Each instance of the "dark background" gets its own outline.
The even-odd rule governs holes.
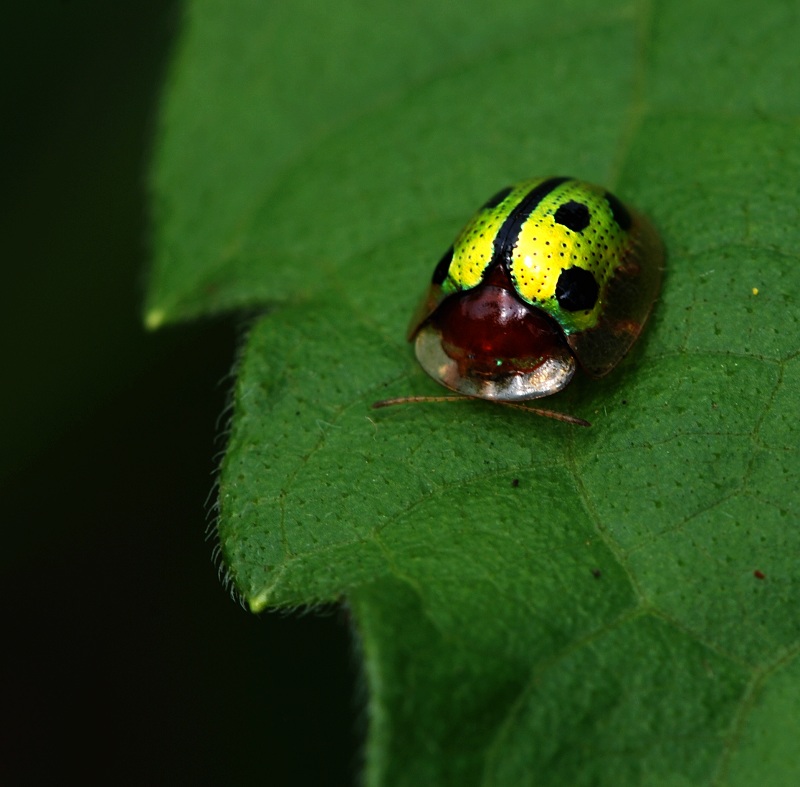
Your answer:
[[[346,785],[355,781],[361,712],[356,695],[358,669],[344,612],[334,609],[304,616],[252,615],[242,610],[220,586],[204,536],[207,498],[220,445],[216,421],[225,404],[237,339],[236,319],[183,326],[148,335],[141,328],[141,307],[147,261],[146,168],[160,85],[181,20],[178,4],[152,1],[40,0],[7,5],[0,28],[0,151],[3,180],[0,189],[0,237],[2,245],[2,445],[0,479],[2,484],[3,716],[1,783],[205,784]]]

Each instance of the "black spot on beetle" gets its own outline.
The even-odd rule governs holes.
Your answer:
[[[435,285],[441,285],[446,278],[453,258],[454,250],[452,245],[445,253],[435,268],[432,279],[432,283]]]
[[[623,231],[627,231],[630,227],[632,223],[632,219],[628,210],[618,198],[610,192],[606,192],[605,197],[612,212],[612,216],[617,224]]]
[[[482,209],[490,209],[495,207],[501,203],[512,191],[512,187],[509,186],[498,192],[483,205]]]
[[[554,218],[556,222],[576,232],[582,232],[590,223],[591,218],[588,207],[584,204],[571,200],[559,206],[554,215]]]
[[[574,266],[562,271],[556,284],[555,295],[560,306],[568,311],[591,310],[596,303],[599,295],[599,286],[593,274],[584,268]]]

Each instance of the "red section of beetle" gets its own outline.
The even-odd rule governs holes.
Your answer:
[[[566,343],[560,327],[543,312],[523,302],[515,295],[508,274],[499,264],[477,288],[449,296],[439,306],[431,319],[441,335],[442,345],[446,353],[458,363],[463,374],[468,368],[471,375],[493,376],[512,371],[532,370],[552,355],[563,353]]]

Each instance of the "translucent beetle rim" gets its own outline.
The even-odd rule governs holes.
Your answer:
[[[575,358],[566,346],[561,353],[552,355],[534,369],[499,373],[490,377],[462,375],[457,362],[444,351],[439,333],[431,324],[422,327],[416,337],[415,352],[420,365],[433,379],[451,390],[467,396],[498,401],[522,401],[546,397],[563,389],[573,377],[576,367]]]

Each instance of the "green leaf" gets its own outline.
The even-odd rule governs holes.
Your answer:
[[[366,777],[369,785],[793,784],[800,780],[800,648],[798,344],[800,273],[800,97],[795,80],[800,23],[793,2],[583,2],[337,3],[191,2],[164,104],[153,178],[156,249],[146,312],[149,326],[241,307],[258,310],[240,356],[229,445],[221,470],[219,536],[227,573],[254,611],[346,599],[354,610],[370,690]],[[664,289],[645,335],[618,369],[603,381],[577,380],[547,405],[593,421],[592,429],[580,429],[476,401],[371,411],[377,398],[440,392],[417,366],[403,331],[435,263],[473,210],[500,187],[523,177],[564,173],[604,184],[651,216],[668,248]]]

